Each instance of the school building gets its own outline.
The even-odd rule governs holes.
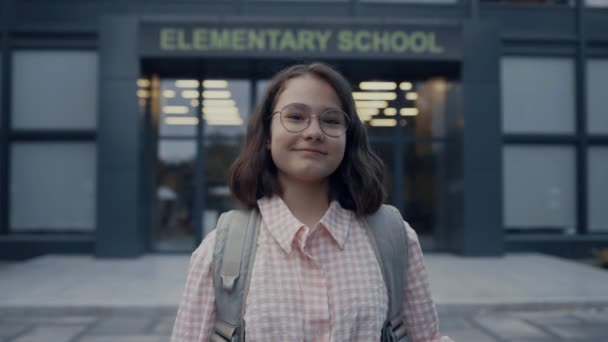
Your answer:
[[[372,146],[386,164],[388,198],[418,232],[425,251],[443,251],[469,256],[497,256],[516,251],[538,251],[570,257],[588,257],[593,248],[608,247],[608,107],[608,0],[230,0],[30,1],[2,0],[0,14],[0,259],[22,259],[48,253],[82,253],[100,257],[135,257],[148,253],[189,253],[214,226],[219,214],[234,207],[226,182],[229,166],[237,153],[250,112],[275,72],[292,63],[322,61],[333,65],[351,81],[359,115],[367,127]]]

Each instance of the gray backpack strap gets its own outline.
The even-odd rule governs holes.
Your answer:
[[[260,222],[258,209],[249,211],[243,210],[235,210],[222,214],[218,221],[216,242],[213,257],[215,302],[216,306],[216,317],[215,330],[210,338],[211,342],[233,342],[244,341],[244,323],[242,319],[244,314],[245,302],[249,287],[249,282],[256,251]]]
[[[380,266],[387,289],[388,297],[388,308],[387,319],[382,330],[381,342],[388,342],[407,341],[409,340],[405,325],[402,321],[400,315],[405,283],[405,276],[404,271],[408,264],[407,236],[402,217],[399,212],[395,207],[388,205],[382,205],[377,212],[365,217],[365,222],[369,237]]]

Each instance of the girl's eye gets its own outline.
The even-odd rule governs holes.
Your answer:
[[[336,125],[340,124],[340,121],[334,118],[325,118],[324,117],[323,122],[327,124]]]
[[[302,114],[295,112],[291,113],[288,113],[285,117],[291,120],[297,121],[301,120],[305,120],[305,116]]]
[[[329,114],[324,115],[322,119],[323,123],[331,125],[342,125],[344,121],[344,118],[339,114],[327,113]]]

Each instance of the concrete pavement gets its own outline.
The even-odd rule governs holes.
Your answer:
[[[143,308],[135,309],[96,309],[79,310],[35,309],[19,310],[0,309],[0,341],[5,342],[146,342],[168,341],[175,316],[174,309]],[[608,310],[604,308],[578,308],[532,311],[527,310],[485,311],[463,314],[440,310],[440,324],[442,333],[449,336],[456,342],[528,342],[555,341],[604,342],[608,341]]]
[[[86,256],[46,256],[19,263],[0,263],[0,342],[80,341],[130,341],[167,341],[184,284],[189,257],[172,255],[148,255],[140,258],[129,260],[101,260]],[[581,263],[538,254],[514,254],[499,258],[467,258],[444,254],[427,254],[425,258],[429,273],[433,294],[438,307],[441,331],[457,341],[608,341],[608,271]]]

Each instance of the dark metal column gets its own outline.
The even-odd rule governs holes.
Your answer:
[[[198,88],[199,98],[199,104],[197,107],[197,117],[200,119],[197,127],[196,148],[195,181],[193,211],[193,228],[195,243],[195,247],[199,245],[204,238],[202,228],[204,220],[206,189],[205,185],[206,181],[205,154],[206,156],[205,144],[205,140],[204,132],[206,123],[203,114],[202,116],[203,100],[202,94],[204,89],[203,86],[204,75],[199,71],[197,74],[197,79],[200,83]]]
[[[576,151],[577,149],[576,159],[577,165],[576,169],[577,201],[577,234],[587,234],[588,230],[587,213],[587,176],[588,146],[586,96],[586,44],[584,15],[585,11],[585,5],[583,0],[577,0],[577,17],[576,21],[577,39],[577,43],[575,83],[575,99],[576,109],[575,109],[577,140]]]
[[[118,16],[102,17],[100,28],[99,61],[100,65],[99,80],[99,103],[97,141],[98,158],[96,250],[97,257],[136,257],[145,252],[146,235],[141,223],[146,221],[142,219],[139,202],[141,188],[140,173],[141,133],[144,122],[143,114],[138,111],[137,88],[136,82],[140,71],[137,38],[138,21],[136,17]]]
[[[0,5],[0,29],[2,33],[1,48],[0,52],[2,57],[0,67],[1,80],[0,89],[0,191],[0,235],[8,234],[9,228],[9,204],[8,206],[10,181],[9,164],[10,154],[8,136],[10,128],[11,73],[11,52],[10,54],[11,43],[10,28],[12,23],[13,11],[13,0],[4,0]]]
[[[483,256],[502,255],[504,247],[504,235],[502,215],[502,152],[501,129],[500,84],[499,62],[500,58],[500,36],[498,27],[491,23],[475,21],[463,23],[464,52],[462,70],[464,126],[463,139],[463,213],[462,230],[459,234],[456,249],[466,256]]]

